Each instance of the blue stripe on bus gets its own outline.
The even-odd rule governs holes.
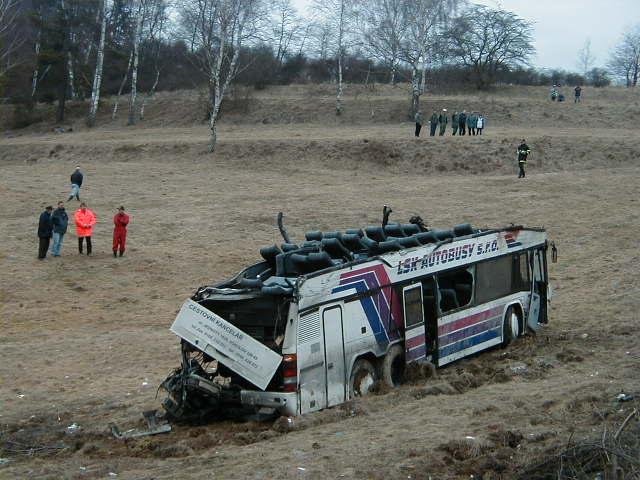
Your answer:
[[[460,351],[497,338],[501,336],[501,327],[498,327],[491,330],[485,331],[484,333],[471,337],[466,338],[455,343],[451,344],[439,349],[438,356],[441,358],[445,357]]]
[[[359,300],[364,311],[375,338],[378,343],[384,346],[389,343],[388,336],[381,321],[380,316],[371,296],[360,297]],[[345,290],[354,289],[359,293],[365,293],[369,291],[368,287],[364,281],[361,280],[356,282],[339,286],[333,289],[332,293],[336,293]]]
[[[409,362],[417,359],[422,358],[426,355],[426,346],[427,345],[423,344],[419,346],[406,352],[406,361]]]
[[[439,337],[439,343],[444,346],[454,343],[463,339],[482,332],[488,330],[498,327],[502,320],[502,316],[496,316],[485,321]]]

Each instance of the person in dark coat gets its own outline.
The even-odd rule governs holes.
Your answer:
[[[122,257],[124,253],[126,244],[127,226],[130,220],[129,216],[125,212],[125,208],[121,205],[118,209],[118,213],[113,218],[114,225],[113,242],[113,256],[116,257],[119,250],[119,256]]]
[[[439,135],[442,136],[444,135],[448,121],[447,109],[442,109],[442,111],[440,115],[439,116],[438,121],[440,126]]]
[[[80,200],[79,195],[80,189],[82,185],[83,179],[83,175],[80,170],[80,166],[78,165],[73,173],[72,173],[70,178],[71,182],[71,191],[69,195],[68,201],[72,200],[75,197],[78,201]]]
[[[39,251],[38,258],[42,260],[46,257],[47,252],[49,248],[50,240],[52,236],[53,226],[51,218],[51,214],[53,209],[52,206],[47,206],[44,212],[42,212],[39,218],[38,230],[39,244]]]
[[[452,136],[455,136],[458,130],[459,122],[459,118],[458,120],[459,115],[457,111],[455,111],[452,116],[451,119],[452,132]]]
[[[59,257],[63,242],[63,239],[68,227],[68,216],[64,207],[64,202],[59,201],[56,210],[54,210],[52,215],[53,233],[53,238],[52,255],[55,257]]]
[[[415,113],[415,137],[419,137],[420,135],[421,130],[423,121],[422,113],[423,112],[419,111]]]
[[[517,149],[518,157],[519,173],[518,178],[525,178],[525,168],[527,160],[528,155],[531,151],[529,147],[526,143],[525,139],[522,139],[521,143]]]
[[[467,119],[466,110],[464,110],[459,114],[458,118],[459,126],[459,134],[460,136],[464,136],[466,131],[466,123]]]
[[[581,90],[583,89],[579,85],[575,87],[574,92],[574,103],[579,103],[581,100]]]
[[[430,136],[435,136],[436,130],[438,123],[438,114],[434,111],[430,119]]]

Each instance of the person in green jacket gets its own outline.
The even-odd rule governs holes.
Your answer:
[[[469,133],[469,135],[476,135],[477,119],[477,114],[476,112],[472,112],[467,118],[467,126]]]
[[[458,128],[459,119],[458,112],[454,110],[454,114],[453,114],[451,119],[452,123],[452,136],[455,136],[457,132]]]
[[[440,127],[439,135],[442,136],[444,135],[446,128],[448,122],[447,109],[442,109],[442,111],[438,119]]]
[[[436,129],[438,124],[438,114],[434,111],[431,117],[430,118],[430,136],[435,136]]]

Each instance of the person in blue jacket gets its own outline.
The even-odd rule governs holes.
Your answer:
[[[59,201],[56,210],[54,210],[52,215],[53,233],[53,238],[52,255],[59,258],[61,250],[64,236],[66,233],[68,225],[68,216],[64,207],[64,202]]]

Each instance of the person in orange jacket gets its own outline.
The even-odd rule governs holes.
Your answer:
[[[87,255],[91,255],[92,249],[91,237],[93,232],[93,228],[97,222],[96,214],[88,208],[87,209],[86,203],[82,202],[79,209],[74,214],[74,221],[76,226],[76,230],[78,238],[79,253],[83,254],[83,239],[86,239],[87,251]]]
[[[126,242],[127,228],[130,218],[125,212],[125,208],[121,205],[118,209],[118,213],[114,216],[113,221],[115,226],[113,236],[113,256],[116,257],[118,251],[121,258],[123,256],[125,249]]]

